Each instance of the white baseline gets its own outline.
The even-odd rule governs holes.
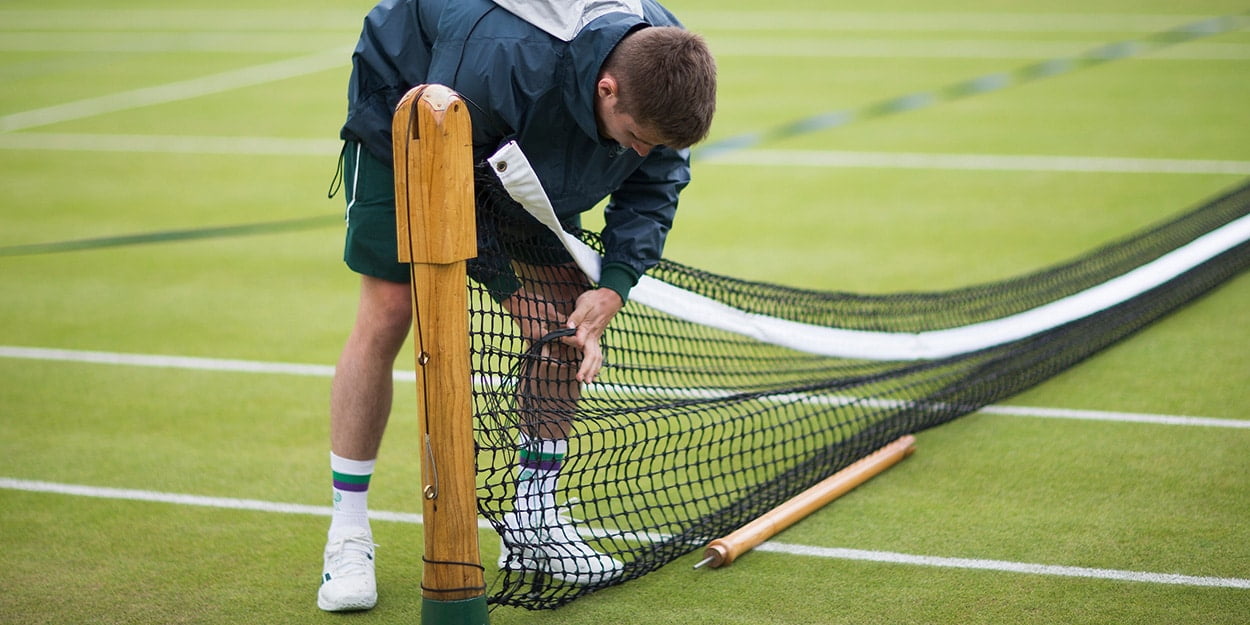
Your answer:
[[[1250,579],[1191,575],[1026,563],[996,560],[942,557],[866,550],[809,546],[768,541],[755,548],[760,551],[810,557],[960,569],[985,570],[1025,574],[1115,580],[1132,582],[1207,587],[1250,589]],[[333,510],[329,507],[248,499],[229,498],[59,483],[0,477],[0,489],[117,500],[136,501],[271,513],[329,516]],[[417,524],[424,523],[421,514],[384,511],[369,511],[370,518],[375,520]],[[479,518],[478,529],[489,530],[491,525]]]
[[[1059,155],[1027,155],[752,149],[728,152],[697,161],[697,167],[720,166],[912,169],[916,170],[1037,171],[1092,173],[1220,175],[1250,176],[1250,160],[1212,159],[1182,159]],[[0,149],[87,152],[163,153],[258,156],[316,156],[337,155],[342,142],[332,138],[310,138],[82,133],[18,132],[0,134]]]
[[[882,38],[737,36],[710,36],[709,43],[716,57],[844,59],[1003,59],[1034,60],[1078,56],[1100,42],[1089,40],[1036,40],[930,39],[922,40]],[[185,31],[153,32],[118,31],[87,32],[10,31],[0,33],[0,52],[62,52],[147,54],[191,53],[239,54],[312,52],[354,39],[355,35],[321,31],[303,32],[189,32]],[[1234,43],[1207,43],[1200,42],[1154,50],[1137,56],[1139,61],[1250,61],[1250,45]]]
[[[1004,171],[1153,174],[1208,174],[1245,176],[1250,175],[1250,161],[1244,160],[1144,158],[1061,155],[954,154],[948,153],[929,153],[755,149],[721,153],[703,160],[702,164],[726,165],[825,168],[863,168]]]
[[[142,107],[180,101],[246,87],[256,86],[345,66],[350,61],[350,48],[342,48],[181,81],[109,94],[0,116],[0,134]]]
[[[334,373],[333,365],[324,365],[197,357],[126,353],[0,345],[0,358],[122,366],[129,366],[214,372],[289,375],[312,377],[332,377]],[[1244,420],[1190,416],[1019,406],[990,405],[980,409],[983,413],[1007,416],[1053,418],[1181,426],[1250,429],[1250,420]],[[415,372],[407,370],[394,370],[393,379],[399,382],[415,382]]]

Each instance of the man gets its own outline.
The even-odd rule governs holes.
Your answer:
[[[397,263],[390,126],[397,101],[415,84],[434,83],[450,86],[470,104],[475,161],[481,162],[508,140],[515,140],[531,162],[563,223],[576,227],[580,215],[609,195],[603,235],[605,254],[599,283],[593,286],[566,257],[526,257],[525,239],[506,223],[479,222],[479,257],[469,262],[469,272],[514,318],[524,338],[533,341],[559,327],[574,328],[576,333],[551,346],[559,360],[578,363],[576,371],[554,366],[535,373],[547,377],[553,401],[577,401],[581,384],[593,381],[604,361],[599,339],[643,272],[658,262],[680,193],[689,181],[688,147],[707,136],[715,104],[715,65],[702,39],[681,29],[676,19],[654,0],[574,0],[541,2],[514,0],[384,0],[368,14],[353,60],[343,160],[348,225],[344,261],[362,277],[357,319],[336,368],[331,401],[331,467],[335,508],[328,534],[318,605],[328,611],[367,609],[375,605],[374,548],[367,518],[367,488],[391,407],[393,363],[412,323],[407,266]],[[572,583],[592,583],[618,575],[622,564],[589,548],[555,513],[555,488],[571,425],[568,418],[543,416],[543,400],[532,400],[519,435],[517,501],[508,521],[502,567],[547,573]],[[529,279],[539,269],[563,275],[562,286],[541,287]]]

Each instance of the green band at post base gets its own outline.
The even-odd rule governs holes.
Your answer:
[[[426,598],[423,599],[421,620],[421,625],[489,625],[489,620],[486,597],[482,595],[474,598],[459,600],[443,601]]]

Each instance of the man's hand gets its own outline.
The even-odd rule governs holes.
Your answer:
[[[623,301],[615,291],[605,288],[587,290],[578,297],[575,308],[566,321],[564,326],[577,329],[575,335],[561,339],[565,344],[574,346],[582,351],[583,357],[576,379],[584,383],[590,383],[594,381],[604,361],[600,340],[609,323],[623,306]]]
[[[560,313],[555,305],[537,294],[533,294],[521,289],[514,293],[506,300],[502,302],[503,307],[509,312],[518,327],[523,338],[532,343],[538,341],[551,331],[565,322],[564,315]]]
[[[578,297],[573,311],[566,319],[554,304],[537,295],[522,290],[515,293],[502,303],[518,324],[522,335],[527,341],[536,342],[557,326],[576,329],[576,334],[561,339],[561,343],[578,349],[582,354],[582,359],[576,378],[579,382],[590,383],[594,381],[604,361],[600,340],[609,323],[623,306],[623,302],[618,294],[610,289],[601,288],[586,291]]]

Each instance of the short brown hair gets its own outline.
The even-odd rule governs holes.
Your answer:
[[[645,27],[630,33],[614,48],[602,66],[601,72],[612,75],[619,86],[620,110],[634,118],[639,124],[653,129],[664,139],[669,147],[686,148],[704,139],[708,134],[715,109],[716,91],[716,64],[702,36],[677,27]]]

